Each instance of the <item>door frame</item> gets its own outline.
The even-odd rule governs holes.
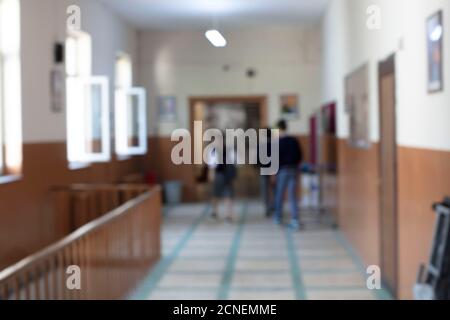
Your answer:
[[[383,251],[382,238],[383,234],[382,215],[381,211],[383,208],[382,202],[383,197],[382,168],[382,136],[381,131],[383,127],[383,120],[381,115],[382,109],[382,86],[381,86],[383,77],[389,75],[393,75],[394,79],[394,110],[392,114],[394,118],[394,153],[394,189],[394,224],[395,236],[394,234],[395,241],[394,246],[395,254],[394,259],[395,279],[394,288],[383,282],[383,284],[394,297],[396,297],[398,292],[399,279],[398,256],[398,207],[398,160],[397,137],[397,119],[396,110],[397,106],[396,95],[396,56],[394,52],[384,60],[380,61],[378,64],[378,87],[379,109],[379,125],[380,135],[379,158],[379,177],[380,181],[379,185],[380,199],[379,197],[380,210],[379,214],[380,232],[380,267],[383,267]]]

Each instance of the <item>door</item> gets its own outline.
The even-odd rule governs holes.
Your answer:
[[[203,130],[210,128],[214,128],[222,130],[227,129],[243,129],[243,130],[264,128],[267,124],[266,117],[267,112],[266,107],[266,97],[260,96],[238,97],[196,97],[190,99],[192,126],[194,121],[202,121]],[[246,198],[253,199],[258,197],[259,193],[259,174],[254,165],[247,164],[238,166],[238,174],[234,184],[236,196],[240,198]],[[197,165],[194,170],[197,182],[195,186],[196,192],[196,199],[199,201],[205,201],[209,199],[210,195],[211,185],[204,181],[200,182],[198,178],[201,174],[204,165]],[[204,147],[210,142],[196,141],[192,145],[197,149],[193,152],[203,155]]]
[[[397,186],[396,178],[397,176],[396,139],[395,82],[395,58],[392,56],[379,65],[380,125],[380,199],[381,255],[381,273],[384,286],[395,296],[397,289]]]

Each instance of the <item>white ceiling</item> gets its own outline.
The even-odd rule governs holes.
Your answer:
[[[325,10],[329,0],[101,0],[108,6],[133,25],[141,29],[199,29],[211,27],[237,27],[271,25],[293,25],[310,24],[319,21]]]

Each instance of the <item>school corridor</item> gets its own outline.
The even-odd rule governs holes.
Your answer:
[[[450,18],[450,0],[0,0],[0,300],[247,300],[371,300],[450,299]],[[280,204],[284,203],[283,222],[279,221]],[[234,142],[230,149],[218,142]],[[300,206],[300,222],[296,217],[296,205]]]

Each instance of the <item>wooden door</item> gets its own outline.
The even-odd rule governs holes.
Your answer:
[[[392,57],[379,64],[380,112],[380,200],[381,260],[381,272],[384,285],[395,297],[397,289],[397,186],[397,181],[396,135],[395,85],[395,59]]]

